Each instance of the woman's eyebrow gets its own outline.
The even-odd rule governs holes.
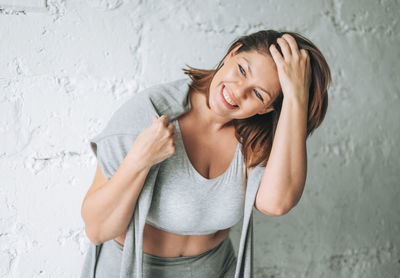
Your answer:
[[[252,76],[252,72],[250,67],[250,63],[245,57],[241,57],[246,61],[246,65],[251,76]],[[265,93],[271,98],[272,98],[271,94],[266,90],[261,87],[259,88]]]

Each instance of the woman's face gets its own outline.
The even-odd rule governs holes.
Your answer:
[[[261,54],[255,51],[248,52],[244,52],[234,55],[234,52],[241,46],[240,44],[228,54],[224,60],[224,64],[215,75],[210,85],[209,104],[212,110],[221,116],[233,119],[242,119],[251,117],[258,113],[259,114],[269,113],[273,109],[271,105],[278,95],[281,89],[278,75],[275,63],[272,57]],[[231,100],[226,101],[224,95],[228,95]],[[228,103],[233,101],[235,107]]]

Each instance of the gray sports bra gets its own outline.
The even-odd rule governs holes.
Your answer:
[[[161,162],[157,179],[155,183],[152,201],[146,220],[147,223],[159,229],[178,234],[187,235],[193,235],[210,234],[233,226],[240,221],[244,212],[244,208],[246,177],[246,169],[241,151],[241,145],[239,141],[234,157],[229,167],[224,173],[217,177],[212,179],[208,179],[199,174],[192,165],[186,153],[182,138],[178,120],[171,121],[175,126],[177,137],[175,142],[176,146],[176,152],[169,158]]]

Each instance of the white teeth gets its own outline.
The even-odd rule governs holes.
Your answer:
[[[224,86],[223,91],[223,95],[226,101],[233,106],[238,106],[228,97],[230,96],[226,93],[225,88]]]

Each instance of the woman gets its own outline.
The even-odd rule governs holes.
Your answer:
[[[158,185],[143,233],[143,277],[234,277],[236,258],[229,237],[230,228],[241,218],[244,181],[243,174],[249,176],[250,169],[256,165],[266,166],[254,205],[262,213],[272,216],[283,215],[297,204],[303,191],[306,177],[306,139],[321,123],[328,107],[327,89],[331,79],[329,67],[319,49],[304,37],[296,33],[265,30],[241,37],[232,44],[227,53],[215,70],[183,69],[192,79],[189,91],[191,110],[170,124],[167,117],[154,118],[152,125],[142,131],[133,144],[129,159],[125,159],[111,185],[98,166],[93,184],[86,196],[82,208],[82,216],[85,222],[87,234],[95,244],[106,243],[98,261],[96,277],[119,277],[118,261],[124,244],[126,233],[121,232],[120,226],[129,222],[147,172],[152,165],[162,162],[161,176]],[[196,177],[195,186],[183,188],[191,194],[171,202],[178,190],[175,185],[182,179],[188,179],[191,174]],[[98,208],[106,195],[114,194],[116,204],[100,212]],[[127,170],[128,161],[135,162],[140,170],[134,178]],[[102,225],[93,223],[101,222],[98,217],[106,214],[116,216],[102,219]],[[122,189],[124,184],[130,183],[130,193]],[[178,174],[178,178],[174,177],[174,171]],[[107,241],[111,236],[115,240]],[[179,194],[183,194],[181,187]]]

